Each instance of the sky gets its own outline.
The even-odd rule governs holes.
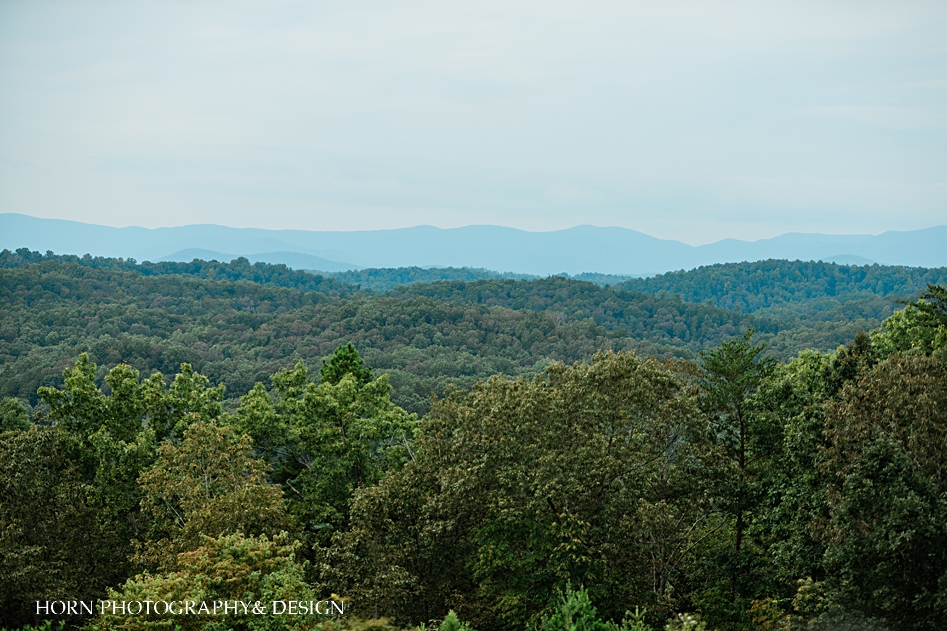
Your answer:
[[[685,2],[431,1],[365,2],[2,0],[0,4],[0,211],[110,225],[155,227],[207,223],[244,227],[340,230],[492,224],[543,232],[583,224],[626,227],[696,245],[727,238],[760,239],[788,232],[875,233],[947,225],[947,2]]]

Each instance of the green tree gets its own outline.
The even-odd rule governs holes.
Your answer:
[[[187,428],[197,420],[209,421],[219,418],[222,413],[221,403],[226,388],[222,385],[210,387],[208,378],[194,371],[189,364],[183,362],[167,390],[163,388],[164,382],[159,372],[155,374],[148,380],[149,388],[144,389],[145,401],[150,413],[147,423],[155,432],[157,440],[169,439],[179,441]]]
[[[64,375],[64,388],[42,388],[39,394],[49,411],[30,430],[4,433],[0,439],[10,458],[3,458],[9,469],[3,473],[1,483],[10,485],[3,495],[11,518],[3,520],[7,562],[11,563],[9,586],[21,596],[29,592],[43,600],[57,593],[68,599],[102,597],[106,586],[125,579],[130,571],[130,540],[138,534],[140,496],[135,479],[154,460],[154,432],[147,426],[149,393],[157,389],[160,379],[140,382],[137,371],[119,364],[104,377],[110,394],[103,393],[95,383],[96,366],[84,354]],[[11,595],[10,602],[18,602],[19,596]]]
[[[476,631],[463,622],[462,622],[454,611],[450,610],[440,625],[438,631]]]
[[[540,627],[542,631],[651,631],[651,627],[644,622],[644,612],[626,612],[626,617],[621,624],[601,620],[598,616],[596,607],[592,604],[587,591],[583,588],[573,589],[571,584],[567,584],[565,591],[558,593],[556,606],[548,617],[544,617]]]
[[[943,286],[929,284],[926,290],[917,302],[917,307],[926,317],[929,326],[936,328],[947,325],[947,285]]]
[[[25,431],[0,432],[0,617],[6,625],[20,625],[35,621],[35,601],[51,599],[92,599],[103,595],[107,583],[124,579],[124,559],[113,554],[108,546],[112,539],[101,528],[93,501],[94,489],[83,472],[82,446],[75,438],[57,429],[37,426]]]
[[[335,384],[339,383],[345,375],[352,375],[359,385],[364,385],[374,380],[371,370],[366,366],[352,343],[347,343],[338,347],[332,357],[327,361],[323,360],[320,375],[323,383]]]
[[[300,363],[293,369],[273,375],[274,392],[271,396],[260,384],[241,400],[241,407],[229,421],[240,431],[251,435],[272,463],[274,481],[282,485],[291,512],[305,531],[309,544],[328,544],[333,533],[347,526],[350,500],[358,490],[377,483],[386,472],[401,465],[410,455],[410,444],[415,430],[416,418],[391,403],[387,375],[371,381],[360,381],[350,372],[345,372],[338,381],[326,380],[319,384],[310,382],[305,367]],[[371,372],[364,367],[363,376]]]
[[[795,591],[799,577],[812,577],[820,581],[824,576],[822,561],[824,546],[819,536],[819,527],[826,519],[826,479],[816,466],[827,442],[824,435],[825,421],[823,407],[832,389],[842,385],[836,369],[841,365],[846,372],[855,362],[849,362],[850,354],[844,349],[834,356],[810,351],[802,354],[787,364],[778,366],[761,384],[755,399],[756,411],[767,425],[780,429],[779,444],[766,469],[759,470],[760,502],[754,516],[751,532],[770,561],[763,566],[765,576],[757,575],[758,589],[754,597],[760,599],[765,595],[776,600],[789,599]]]
[[[129,579],[118,589],[109,591],[108,599],[115,601],[190,601],[211,603],[218,601],[262,603],[269,615],[244,615],[239,606],[237,615],[208,612],[203,614],[180,616],[161,614],[130,616],[108,610],[93,621],[96,628],[113,631],[148,631],[156,629],[179,629],[183,631],[206,631],[223,628],[239,631],[304,631],[315,628],[324,617],[316,614],[285,616],[273,616],[270,602],[283,600],[310,601],[322,600],[305,581],[305,567],[296,557],[300,543],[292,542],[285,532],[272,536],[245,536],[240,532],[216,537],[202,536],[200,545],[192,550],[177,553],[164,572],[156,574],[146,572]]]
[[[691,563],[708,535],[720,526],[697,483],[697,474],[715,466],[712,453],[700,450],[706,440],[692,394],[664,366],[633,354],[598,354],[590,364],[551,365],[545,378],[530,381],[495,378],[436,403],[417,436],[415,458],[354,498],[351,530],[337,535],[323,566],[325,589],[346,591],[378,613],[407,622],[440,617],[450,608],[479,629],[517,629],[538,623],[567,581],[588,581],[589,593],[598,600],[604,620],[621,618],[627,603],[643,604],[662,616],[692,589]]]
[[[854,616],[880,619],[893,629],[939,629],[947,615],[947,438],[947,366],[931,357],[893,355],[862,375],[855,383],[847,384],[826,408],[826,436],[829,441],[820,465],[830,482],[828,490],[829,517],[824,530],[827,598]]]
[[[30,410],[23,402],[16,398],[4,397],[0,403],[0,432],[16,430],[25,430],[30,428]]]
[[[74,366],[63,373],[63,389],[43,387],[38,394],[49,409],[46,421],[73,437],[80,445],[82,475],[92,488],[87,500],[95,508],[97,535],[110,564],[121,577],[130,571],[129,559],[133,553],[131,541],[143,536],[141,506],[143,497],[137,478],[155,462],[158,435],[172,439],[179,437],[189,423],[219,415],[223,388],[208,388],[208,380],[184,364],[168,389],[159,373],[141,381],[138,371],[125,364],[117,365],[104,376],[107,395],[96,385],[96,365],[83,353]]]
[[[718,443],[731,463],[733,470],[721,490],[722,509],[733,519],[732,554],[723,563],[729,576],[728,600],[736,606],[730,613],[730,618],[739,617],[747,608],[745,600],[754,585],[750,571],[753,562],[746,548],[745,536],[754,512],[760,501],[760,472],[764,470],[779,441],[779,428],[768,421],[767,417],[756,413],[754,400],[765,378],[773,371],[775,359],[761,356],[767,345],[752,345],[753,329],[749,329],[742,337],[722,343],[717,349],[702,353],[702,374],[699,380],[704,395],[701,399],[702,407],[708,414]]]
[[[883,329],[875,335],[876,344],[886,353],[896,352],[932,355],[947,363],[947,286],[929,285],[927,291],[916,301],[908,304],[883,322]]]
[[[140,545],[139,559],[148,565],[160,569],[172,568],[178,554],[198,548],[204,538],[239,533],[250,536],[275,535],[289,527],[291,523],[286,513],[281,490],[267,481],[266,464],[254,456],[250,436],[235,436],[230,428],[199,420],[185,430],[183,439],[178,445],[166,440],[158,449],[158,457],[154,465],[140,476],[139,481],[143,493],[142,506],[151,520],[149,535]]]

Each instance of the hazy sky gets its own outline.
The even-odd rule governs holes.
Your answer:
[[[0,211],[118,225],[164,226],[203,223],[276,228],[343,229],[498,224],[533,230],[557,229],[579,224],[616,225],[697,244],[728,237],[757,238],[788,232],[877,233],[947,224],[947,2],[541,2],[398,2],[86,1],[0,0]]]

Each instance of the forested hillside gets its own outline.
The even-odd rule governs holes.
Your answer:
[[[629,279],[619,286],[623,289],[651,294],[665,292],[679,295],[685,301],[702,303],[707,302],[726,308],[750,313],[776,307],[784,307],[802,312],[824,311],[829,306],[843,306],[850,302],[873,297],[896,296],[909,299],[924,291],[929,283],[936,284],[947,282],[947,268],[929,269],[914,267],[869,265],[853,266],[822,262],[772,260],[712,265],[687,271],[671,272],[648,278]]]
[[[261,284],[292,288],[300,290],[342,295],[353,293],[355,288],[343,282],[303,271],[291,269],[284,265],[274,265],[262,263],[250,264],[246,258],[239,258],[227,263],[200,260],[196,259],[189,263],[175,262],[137,262],[133,259],[66,255],[60,255],[50,252],[43,254],[23,248],[15,251],[3,250],[0,254],[0,268],[16,268],[44,262],[57,263],[66,263],[94,269],[134,272],[144,276],[164,276],[168,275],[192,277],[208,280],[246,281]]]
[[[562,318],[589,318],[608,330],[624,331],[632,336],[678,345],[690,350],[700,350],[720,339],[718,335],[731,335],[735,327],[754,326],[769,344],[771,351],[786,359],[806,348],[829,350],[841,345],[858,331],[874,328],[897,308],[902,294],[857,296],[846,302],[827,302],[821,297],[801,304],[801,311],[784,310],[747,314],[709,304],[683,301],[678,295],[665,292],[649,294],[606,286],[559,277],[552,277],[527,282],[504,280],[486,280],[471,282],[440,282],[399,288],[389,293],[394,296],[425,296],[453,304],[500,306],[516,310],[544,311]],[[778,287],[769,287],[768,291],[781,291]]]
[[[542,305],[549,290],[581,307],[595,295],[587,284],[551,278],[534,297],[511,290],[504,300],[531,300],[535,309],[442,302],[416,295],[349,298],[245,282],[212,281],[45,261],[2,271],[3,305],[18,318],[4,318],[4,344],[60,344],[53,334],[71,339],[49,356],[58,358],[86,340],[170,340],[201,355],[203,340],[227,339],[251,361],[271,361],[283,348],[311,348],[358,332],[364,354],[342,343],[323,361],[298,363],[268,375],[229,406],[223,388],[184,362],[168,378],[121,363],[101,368],[83,353],[72,360],[55,387],[39,387],[34,409],[8,397],[0,409],[0,618],[9,626],[36,622],[35,601],[52,598],[137,602],[310,601],[337,594],[348,599],[345,617],[331,619],[311,611],[246,618],[240,612],[130,615],[103,608],[68,623],[88,629],[139,631],[177,627],[185,631],[280,629],[299,631],[424,631],[801,631],[936,631],[947,617],[947,289],[934,285],[878,328],[829,353],[806,350],[785,362],[768,354],[751,329],[717,334],[697,361],[661,361],[632,352],[597,352],[575,363],[549,362],[531,378],[498,375],[446,394],[421,419],[392,403],[388,373],[363,357],[397,338],[425,352],[441,337],[475,357],[486,348],[537,353],[592,353],[591,342],[620,339],[590,318],[556,322]]]
[[[147,374],[157,370],[169,375],[184,361],[225,386],[232,401],[274,372],[303,361],[316,365],[342,342],[355,342],[374,366],[390,374],[397,403],[415,412],[427,410],[429,396],[451,385],[468,386],[493,374],[536,374],[551,361],[579,362],[601,349],[637,349],[662,356],[689,354],[750,322],[743,316],[708,307],[696,307],[716,320],[687,341],[673,334],[696,316],[683,310],[678,302],[642,297],[642,321],[634,333],[607,329],[584,317],[482,305],[455,305],[421,296],[365,295],[350,291],[347,286],[276,266],[248,265],[243,260],[228,264],[157,264],[162,271],[181,269],[183,274],[155,274],[153,266],[103,259],[46,258],[34,263],[19,255],[15,265],[0,270],[0,359],[0,394],[35,402],[37,386],[61,384],[61,372],[83,351],[104,368],[123,361]],[[265,283],[207,279],[200,275],[221,278],[261,278]],[[285,284],[328,289],[324,291],[300,291]]]
[[[875,293],[846,294],[846,301],[826,296],[825,287],[804,289],[799,270],[809,264],[785,264],[789,280],[770,271],[784,268],[765,262],[756,275],[734,265],[718,272],[753,277],[765,304],[793,301],[801,311],[775,313],[776,306],[750,314],[686,300],[664,291],[649,294],[560,277],[526,280],[505,279],[417,283],[382,293],[367,292],[335,279],[239,259],[232,262],[144,263],[117,259],[63,256],[18,250],[0,252],[0,359],[0,394],[35,402],[38,386],[61,384],[61,371],[84,351],[103,369],[124,361],[146,374],[157,370],[169,375],[184,361],[225,386],[231,402],[274,372],[301,360],[315,366],[342,342],[355,342],[372,365],[388,373],[395,387],[394,402],[414,412],[425,413],[431,393],[443,393],[449,385],[466,387],[493,374],[534,375],[551,361],[580,362],[600,350],[634,350],[662,357],[696,358],[698,352],[753,326],[775,355],[788,359],[803,349],[831,350],[853,338],[857,331],[873,329],[898,306],[897,299],[915,292],[923,279],[936,278],[938,271],[903,268],[846,268],[821,264],[816,271],[869,270],[874,284],[860,279],[858,287],[872,286]],[[413,278],[381,270],[386,283]],[[769,286],[756,276],[771,278]]]
[[[432,268],[407,267],[403,268],[368,268],[359,270],[333,273],[328,274],[334,278],[356,286],[364,290],[388,291],[400,286],[448,280],[468,282],[480,280],[512,279],[517,280],[538,279],[535,275],[511,273],[507,272],[503,273],[479,268]],[[592,273],[582,273],[574,275],[563,274],[564,277],[584,281],[592,282],[599,285],[614,284],[628,280],[631,276],[626,276]]]
[[[436,268],[405,267],[401,268],[370,268],[341,272],[337,272],[330,274],[333,278],[364,289],[383,292],[405,285],[420,283],[427,283],[443,280],[451,280],[470,281],[484,279],[498,279],[502,278],[517,279],[528,279],[537,277],[525,274],[503,273],[482,269],[465,267],[461,268]]]

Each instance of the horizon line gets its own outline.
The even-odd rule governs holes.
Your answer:
[[[733,237],[727,237],[699,245],[693,245],[677,239],[657,237],[637,229],[614,225],[577,224],[569,227],[552,230],[530,230],[496,224],[471,224],[446,228],[428,224],[420,224],[391,228],[358,229],[348,230],[317,230],[302,228],[265,228],[250,226],[233,226],[215,223],[198,223],[156,227],[152,228],[136,225],[117,226],[70,219],[37,216],[19,212],[0,212],[0,216],[16,216],[43,221],[69,222],[78,224],[119,230],[130,229],[153,231],[201,227],[225,228],[232,230],[257,230],[271,232],[305,232],[329,234],[345,234],[371,232],[390,232],[426,228],[443,231],[462,230],[472,228],[496,228],[530,234],[549,234],[569,231],[581,228],[591,228],[601,230],[617,229],[631,231],[657,240],[680,243],[696,248],[728,241],[748,243],[756,243],[790,235],[808,235],[850,237],[877,237],[885,234],[915,232],[937,228],[947,227],[947,224],[937,224],[927,227],[904,230],[887,230],[876,234],[868,233],[836,233],[791,231],[750,241]]]

